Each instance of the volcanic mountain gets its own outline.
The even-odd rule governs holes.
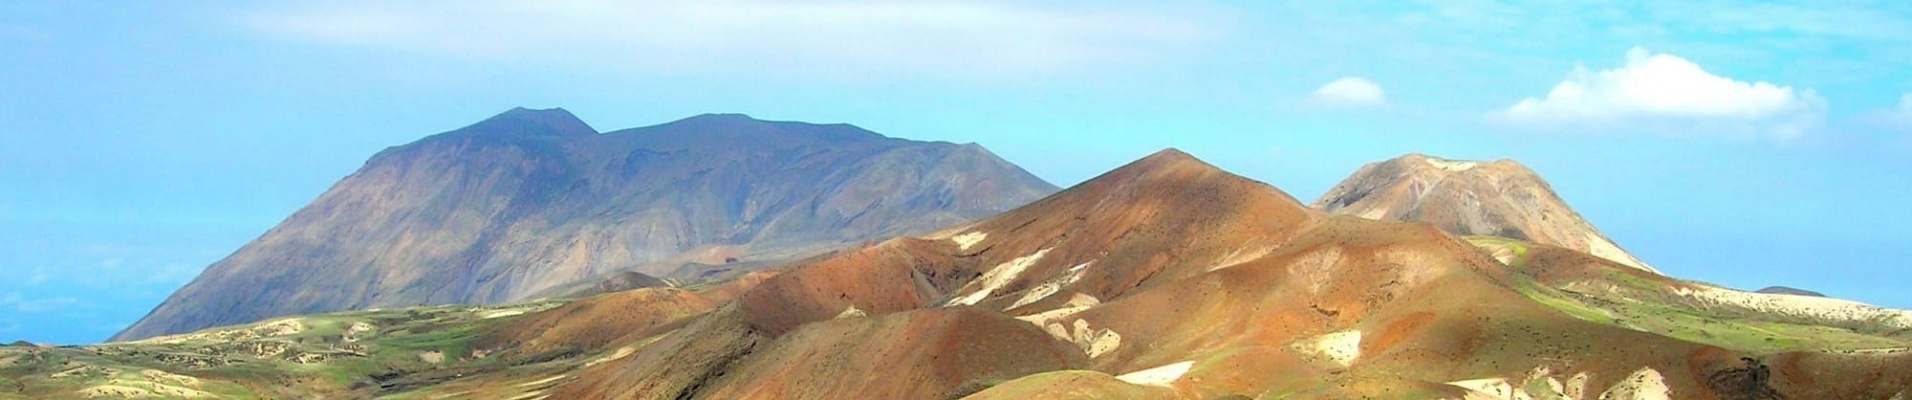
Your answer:
[[[1313,203],[1314,208],[1337,214],[1353,215],[1371,219],[1426,222],[1455,235],[1495,236],[1573,248],[1628,266],[1651,272],[1657,271],[1620,248],[1569,207],[1538,174],[1516,162],[1504,159],[1491,162],[1449,160],[1417,154],[1365,165]]]
[[[1825,297],[1825,294],[1814,291],[1782,286],[1769,286],[1755,291],[1756,293],[1775,294],[1781,294],[1814,297]]]
[[[928,234],[845,248],[716,283],[674,287],[643,287],[582,298],[496,306],[443,306],[305,315],[132,342],[52,349],[0,347],[0,379],[28,398],[147,396],[259,398],[628,399],[1530,399],[1912,399],[1912,313],[1826,298],[1744,292],[1670,278],[1571,248],[1499,236],[1457,236],[1427,222],[1377,220],[1313,210],[1272,186],[1230,174],[1180,152],[1168,149],[1012,211]]]
[[[1904,351],[1911,313],[1843,302],[1805,305],[1790,298],[1733,291],[1680,281],[1566,248],[1497,237],[1458,237],[1426,223],[1376,220],[1314,211],[1276,188],[1222,171],[1180,152],[1168,149],[1016,210],[919,238],[899,238],[790,265],[721,306],[674,329],[659,329],[602,362],[545,379],[566,384],[520,396],[633,399],[830,398],[1471,398],[1663,399],[1670,398],[1878,398],[1905,394],[1912,383],[1912,354]],[[454,383],[434,393],[471,393]]]
[[[601,134],[565,110],[514,109],[478,123],[379,152],[358,170],[262,236],[215,264],[113,340],[134,339],[293,314],[451,303],[492,304],[584,289],[626,270],[686,283],[740,272],[739,266],[767,266],[861,241],[921,233],[1010,209],[1054,192],[1056,188],[974,144],[929,143],[890,138],[853,126],[761,121],[735,114],[701,115],[669,123]]]

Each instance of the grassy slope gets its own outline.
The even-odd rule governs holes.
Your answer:
[[[274,320],[143,341],[54,348],[0,347],[0,399],[83,397],[90,390],[132,395],[151,393],[164,397],[279,398],[313,394],[331,397],[363,397],[387,394],[440,380],[435,371],[477,372],[510,369],[497,357],[475,357],[472,342],[482,327],[513,319],[510,315],[546,309],[559,304],[550,302],[483,308],[448,306],[336,313]]]
[[[1632,296],[1628,294],[1666,292],[1665,285],[1643,279],[1631,274],[1609,271],[1599,274],[1614,290],[1579,292],[1560,288],[1558,284],[1546,284],[1534,279],[1535,269],[1549,267],[1529,264],[1527,258],[1529,250],[1527,243],[1496,237],[1469,237],[1469,241],[1491,253],[1512,254],[1507,264],[1521,274],[1516,289],[1529,298],[1580,319],[1753,354],[1774,354],[1793,351],[1832,350],[1858,350],[1912,346],[1904,339],[1867,334],[1836,327],[1753,319],[1658,301],[1650,296]]]

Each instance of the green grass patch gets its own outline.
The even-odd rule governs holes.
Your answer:
[[[1640,277],[1624,271],[1612,270],[1604,274],[1607,278],[1622,285],[1636,289],[1651,292],[1658,292],[1666,289],[1666,285],[1652,282]]]
[[[1906,346],[1905,342],[1890,338],[1868,335],[1837,327],[1801,325],[1737,318],[1666,304],[1622,298],[1614,299],[1563,291],[1541,285],[1526,278],[1521,278],[1516,290],[1528,298],[1573,317],[1587,321],[1656,334],[1690,342],[1710,345],[1753,354],[1770,354],[1793,351],[1822,350],[1848,350]],[[1626,277],[1614,277],[1628,286],[1652,284],[1642,279],[1621,273]]]
[[[441,331],[405,334],[391,334],[376,341],[379,354],[384,355],[391,351],[419,352],[424,351],[438,351],[443,353],[450,359],[461,357],[470,354],[473,339],[477,336],[479,330],[477,326],[460,326]]]

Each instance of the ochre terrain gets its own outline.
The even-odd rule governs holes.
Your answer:
[[[1272,187],[1223,172],[1176,151],[1165,151],[1020,209],[921,238],[902,238],[795,266],[708,315],[619,360],[586,368],[575,382],[553,389],[554,398],[951,398],[969,394],[988,399],[1019,394],[1185,398],[1776,398],[1891,398],[1912,386],[1912,360],[1905,330],[1875,321],[1904,316],[1897,310],[1855,309],[1854,314],[1822,315],[1705,294],[1714,289],[1563,248],[1498,237],[1461,238],[1424,223],[1389,222],[1315,212]],[[950,315],[1001,314],[1026,325],[1004,325],[978,315],[959,333],[913,327],[942,327]],[[970,363],[1020,354],[982,369]],[[872,365],[890,380],[863,378]],[[1057,347],[1074,350],[1080,359],[1053,355]],[[908,337],[871,337],[872,331]]]
[[[1313,210],[1272,186],[1229,174],[1178,151],[1168,149],[1021,208],[919,237],[904,237],[833,252],[717,283],[685,288],[651,287],[511,310],[471,310],[479,319],[421,316],[428,321],[464,321],[423,348],[409,334],[381,331],[382,369],[362,372],[324,363],[318,370],[363,384],[318,386],[311,392],[422,399],[1553,399],[1904,399],[1912,396],[1912,313],[1822,297],[1742,292],[1676,279],[1566,245],[1490,235],[1459,236],[1436,224],[1372,219]],[[148,384],[130,379],[64,386],[46,360],[0,368],[32,394],[77,393]],[[198,364],[148,364],[116,355],[119,362],[210,382],[262,386]],[[197,333],[198,341],[256,341],[269,325]],[[435,367],[393,362],[393,353],[424,361],[426,347],[444,361]],[[224,385],[219,397],[248,397]],[[120,345],[154,350],[160,341]]]

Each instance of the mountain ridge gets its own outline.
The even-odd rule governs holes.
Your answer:
[[[760,121],[738,114],[706,114],[657,125],[598,133],[564,109],[535,110],[516,108],[476,123],[384,150],[280,224],[208,269],[143,319],[111,339],[124,340],[285,315],[375,307],[457,303],[492,304],[629,269],[662,278],[697,279],[704,273],[723,273],[726,257],[761,266],[865,240],[932,230],[1020,205],[1054,191],[1054,187],[980,147],[889,138],[851,125]],[[692,261],[718,267],[696,276],[662,276]]]

